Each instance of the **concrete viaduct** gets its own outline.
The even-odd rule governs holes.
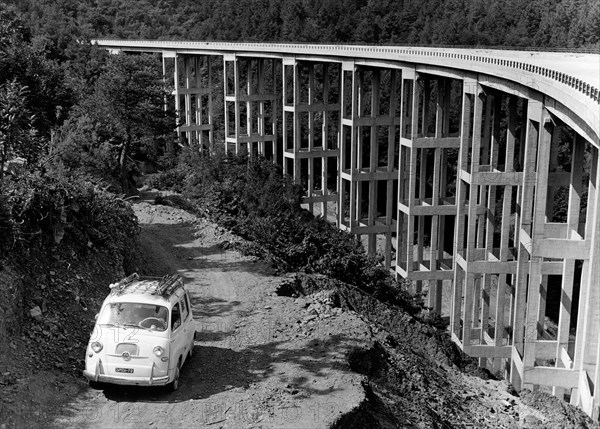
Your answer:
[[[522,51],[380,46],[162,41],[95,40],[98,45],[112,51],[162,53],[165,74],[172,75],[180,136],[203,150],[214,151],[219,130],[227,150],[263,155],[283,165],[283,170],[306,188],[305,207],[363,239],[370,254],[380,253],[397,277],[411,279],[417,292],[425,293],[431,310],[448,317],[451,337],[467,355],[479,358],[480,365],[508,378],[516,388],[544,389],[580,407],[598,421],[600,394],[600,55]]]

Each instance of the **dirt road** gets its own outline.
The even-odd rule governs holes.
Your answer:
[[[36,419],[21,427],[93,428],[310,428],[347,427],[394,427],[563,428],[596,427],[582,412],[540,392],[519,397],[511,390],[506,381],[481,378],[430,358],[439,343],[429,341],[408,319],[406,328],[391,336],[383,319],[379,322],[367,321],[350,309],[360,307],[334,304],[330,295],[322,291],[303,297],[291,297],[287,279],[274,275],[265,264],[239,254],[232,245],[238,239],[212,223],[175,208],[153,204],[150,199],[134,205],[142,230],[142,275],[180,272],[191,292],[197,335],[193,357],[183,368],[178,392],[168,393],[164,389],[121,387],[91,390],[80,376],[75,383],[42,372],[17,383],[29,397],[46,404],[34,413],[27,401],[23,402],[24,413]],[[372,307],[370,316],[385,316],[386,308]],[[355,304],[370,305],[363,295],[357,294]],[[8,398],[14,405],[17,396]]]
[[[142,227],[142,238],[147,274],[157,275],[169,272],[180,272],[191,292],[197,333],[193,359],[184,366],[179,390],[171,394],[159,388],[134,388],[118,387],[102,390],[87,389],[84,394],[65,408],[63,416],[54,422],[57,426],[83,428],[145,427],[276,428],[294,427],[311,428],[328,427],[338,416],[351,410],[363,400],[362,376],[351,371],[346,363],[345,352],[354,346],[366,346],[371,336],[368,325],[352,312],[328,306],[326,300],[283,297],[275,293],[282,279],[271,275],[268,267],[227,248],[235,239],[223,231],[178,209],[141,202],[134,206]]]

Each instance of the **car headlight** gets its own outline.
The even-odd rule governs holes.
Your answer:
[[[162,356],[164,352],[164,349],[160,346],[155,346],[153,350],[154,354],[158,357]]]
[[[102,349],[103,347],[102,343],[101,343],[97,341],[93,341],[90,346],[95,353],[99,353]]]

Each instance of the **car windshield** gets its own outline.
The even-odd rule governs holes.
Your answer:
[[[109,303],[103,309],[97,321],[98,324],[122,326],[133,326],[156,331],[164,331],[167,329],[168,313],[168,309],[164,306],[148,304],[123,302],[119,303]]]

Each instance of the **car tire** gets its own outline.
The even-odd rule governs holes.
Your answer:
[[[179,359],[175,370],[175,374],[172,382],[168,384],[168,390],[171,392],[175,392],[177,389],[178,391],[181,366],[181,359]]]

